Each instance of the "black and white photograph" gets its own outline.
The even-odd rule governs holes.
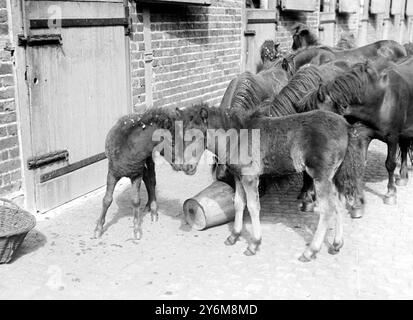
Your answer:
[[[0,300],[126,300],[153,301],[141,309],[154,317],[235,316],[256,317],[264,312],[260,300],[413,300],[413,0],[0,0]]]

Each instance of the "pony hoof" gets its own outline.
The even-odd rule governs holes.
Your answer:
[[[396,196],[394,195],[390,196],[385,196],[384,201],[385,204],[390,205],[395,205],[397,203]]]
[[[408,182],[408,179],[403,178],[399,178],[395,180],[397,181],[395,182],[397,186],[406,186]]]
[[[256,254],[256,250],[252,249],[248,247],[247,248],[244,252],[244,255],[248,256],[252,256]]]
[[[142,237],[142,231],[140,230],[135,230],[134,233],[134,240],[140,240]]]
[[[225,245],[230,246],[234,245],[237,241],[239,237],[239,235],[231,235],[224,241]]]
[[[97,239],[101,238],[102,234],[103,234],[103,230],[100,228],[96,228],[98,229],[95,229],[94,233],[94,237],[92,238]]]
[[[301,262],[309,262],[312,260],[308,258],[303,254],[297,259]]]
[[[364,213],[364,209],[362,208],[355,208],[353,209],[352,209],[350,213],[351,217],[351,218],[356,219],[357,219],[362,217]]]
[[[158,213],[151,213],[151,221],[154,222],[158,222],[159,218]]]
[[[298,260],[302,262],[307,262],[311,261],[311,260],[316,258],[316,252],[311,250],[308,247],[308,249],[304,251],[302,255],[300,256]]]
[[[329,254],[333,255],[338,254],[340,250],[343,246],[343,241],[339,243],[334,243],[330,246],[328,250]]]
[[[302,212],[310,212],[314,211],[315,204],[313,203],[315,202],[303,202],[300,209],[301,209]]]
[[[328,253],[332,255],[334,255],[338,254],[340,250],[338,249],[336,249],[332,247],[331,246],[328,250]]]

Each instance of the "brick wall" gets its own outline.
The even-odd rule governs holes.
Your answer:
[[[335,45],[339,41],[342,35],[350,35],[350,34],[354,35],[354,38],[357,39],[358,31],[359,16],[358,11],[357,13],[341,14],[336,14],[335,40]]]
[[[152,79],[153,105],[170,107],[185,106],[201,101],[205,101],[214,105],[218,104],[230,80],[236,76],[241,70],[241,20],[243,0],[214,0],[210,6],[173,5],[146,5],[133,3],[130,8],[133,21],[133,25],[131,45],[131,63],[133,103],[135,111],[139,112],[146,108],[144,59],[145,47],[143,19],[143,5],[150,10],[150,33],[153,56],[153,74]]]
[[[9,194],[21,188],[21,164],[19,148],[17,124],[16,119],[15,92],[13,72],[13,61],[12,52],[10,48],[7,1],[5,0],[0,0],[0,195]]]

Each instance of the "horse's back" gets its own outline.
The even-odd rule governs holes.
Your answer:
[[[301,172],[306,168],[312,168],[317,171],[317,168],[324,168],[333,159],[343,158],[346,150],[348,139],[348,125],[344,118],[332,112],[319,110],[309,112],[291,115],[278,118],[265,118],[257,119],[251,123],[250,128],[259,128],[261,136],[261,152],[264,165],[264,173],[275,171],[286,174],[288,170]],[[270,163],[272,158],[285,163]]]

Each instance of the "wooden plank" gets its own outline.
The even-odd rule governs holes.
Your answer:
[[[306,11],[311,12],[315,11],[316,7],[316,0],[304,0],[306,1],[300,0],[281,0],[281,9],[287,11]]]
[[[25,9],[28,19],[86,19],[109,18],[125,18],[125,12],[123,2],[109,3],[111,2],[85,2],[73,1],[69,2],[49,1],[27,1],[25,4]]]
[[[384,0],[371,0],[370,5],[370,11],[372,14],[376,14],[385,13],[386,11],[386,1]]]
[[[276,23],[277,21],[277,11],[275,10],[252,9],[251,9],[246,9],[247,19],[247,24],[271,23]]]
[[[392,0],[391,3],[390,13],[393,15],[402,14],[405,6],[405,0]]]
[[[207,6],[211,5],[212,1],[213,0],[139,0],[139,2],[150,3],[162,3],[181,4],[199,5],[203,5]]]
[[[358,12],[359,6],[359,1],[357,0],[347,0],[345,1],[339,1],[338,10],[341,13],[354,13]]]
[[[123,0],[23,0],[26,2],[53,2],[57,4],[67,2],[81,2],[100,3],[123,3]]]
[[[55,170],[44,173],[40,175],[40,182],[43,183],[67,174],[85,167],[100,161],[106,159],[106,156],[104,152],[101,153],[82,160],[75,163],[72,163],[68,165]]]
[[[127,27],[129,24],[129,20],[126,18],[99,18],[95,19],[56,19],[53,24],[62,28],[77,28],[96,27],[119,26]],[[48,29],[50,21],[49,19],[30,19],[30,29]]]
[[[335,21],[336,20],[336,16],[335,12],[320,12],[320,17],[319,15],[320,21],[320,23],[327,22]]]
[[[124,50],[124,32],[123,27],[108,27],[103,29],[99,28],[61,29],[64,44],[60,47],[34,47],[30,49],[32,56],[31,70],[29,79],[32,101],[32,129],[35,136],[35,156],[55,150],[68,149],[71,156],[71,161],[75,162],[101,152],[104,148],[104,140],[107,132],[117,118],[127,112],[126,100],[127,96]],[[77,124],[76,130],[73,130],[73,124]]]
[[[145,100],[147,108],[151,108],[153,105],[153,84],[152,86],[153,78],[153,56],[151,35],[150,16],[150,12],[148,8],[143,8],[143,30],[145,49],[145,54],[144,52],[145,60]]]
[[[82,196],[105,185],[106,181],[107,167],[107,160],[104,160],[91,165],[52,180],[50,180],[44,183],[37,182],[36,185],[37,192],[36,197],[37,212],[45,212],[72,200]],[[93,186],[84,182],[90,181],[94,182]]]
[[[261,61],[260,54],[260,50],[261,46],[265,40],[272,39],[276,39],[276,29],[274,23],[276,22],[274,19],[276,14],[274,10],[251,10],[247,9],[247,20],[248,22],[245,31],[248,31],[248,36],[243,38],[246,42],[245,47],[246,51],[245,58],[245,70],[255,73],[257,70],[257,64]],[[260,16],[259,11],[263,13],[260,15],[266,19],[260,23],[250,23],[250,21],[258,20]],[[254,32],[255,32],[255,36],[250,36]],[[267,23],[267,21],[271,21],[271,23]]]
[[[407,0],[406,5],[406,15],[409,16],[413,16],[413,0]]]
[[[30,123],[30,113],[29,90],[28,83],[25,76],[26,72],[27,60],[25,47],[21,47],[16,44],[17,37],[15,36],[12,39],[15,50],[14,54],[15,62],[15,71],[16,89],[16,113],[18,114],[19,124],[20,146],[22,153],[22,162],[25,163],[32,154],[31,132]],[[34,172],[29,170],[24,164],[22,167],[22,190],[24,194],[24,208],[33,213],[35,209],[35,187]],[[12,23],[10,23],[11,32],[14,36],[25,31],[25,15],[23,2],[19,1],[10,1],[9,4],[10,5],[9,9],[11,13],[11,19]]]

